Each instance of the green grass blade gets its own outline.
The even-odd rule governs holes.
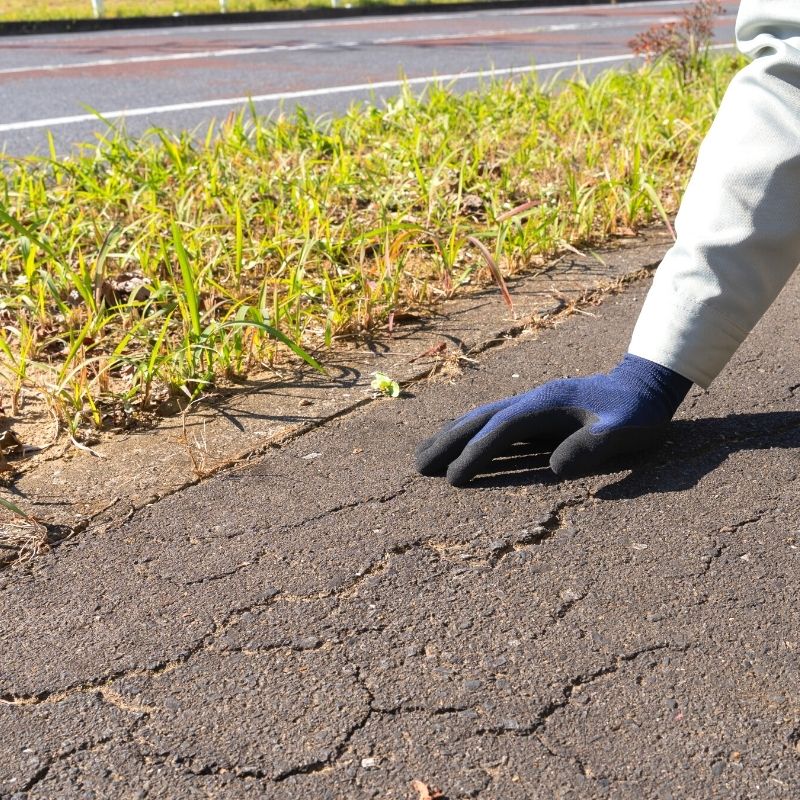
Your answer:
[[[200,339],[202,330],[199,307],[199,298],[192,271],[187,254],[185,250],[180,229],[177,223],[173,221],[172,226],[173,241],[181,272],[185,300],[192,332],[195,339]]]
[[[253,327],[261,330],[286,345],[290,350],[320,373],[326,374],[324,367],[305,350],[298,344],[281,332],[272,326],[266,323],[249,320],[231,320],[221,324],[220,328],[249,327]]]

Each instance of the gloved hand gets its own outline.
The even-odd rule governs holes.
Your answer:
[[[648,448],[658,443],[664,436],[667,426],[692,384],[690,380],[661,365],[628,353],[621,363],[608,374],[551,381],[529,392],[480,407],[448,424],[435,435],[421,443],[416,450],[417,469],[426,476],[446,472],[448,482],[461,487],[488,466],[492,459],[505,453],[514,443],[538,441],[558,443],[550,458],[550,467],[559,477],[574,477],[590,473],[608,459]]]

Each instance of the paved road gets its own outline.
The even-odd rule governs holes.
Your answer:
[[[464,490],[413,472],[413,446],[453,414],[553,376],[610,367],[628,336],[643,297],[643,283],[552,330],[488,351],[463,376],[416,387],[416,397],[373,403],[308,434],[243,469],[229,471],[145,508],[117,528],[85,533],[37,562],[33,572],[0,572],[0,796],[14,798],[416,798],[410,780],[441,787],[451,800],[734,798],[756,800],[800,797],[800,505],[800,364],[796,337],[800,306],[799,273],[709,392],[692,391],[664,449],[620,472],[557,484],[539,456],[513,463]]]
[[[534,62],[545,75],[562,68],[571,72],[580,60],[588,71],[629,60],[628,39],[658,21],[673,21],[692,0],[648,0],[628,4],[428,14],[295,23],[253,24],[0,38],[0,146],[10,153],[47,152],[46,131],[52,130],[59,149],[68,150],[70,143],[93,140],[93,132],[104,128],[86,109],[95,109],[111,120],[126,115],[130,131],[139,132],[155,125],[176,129],[205,129],[211,119],[241,108],[250,96],[263,114],[299,102],[315,113],[343,111],[353,101],[396,94],[399,76],[405,75],[420,87],[443,75],[461,89],[472,87],[488,72],[504,75],[530,70]],[[717,42],[732,42],[736,1],[724,0],[726,14],[717,19]]]

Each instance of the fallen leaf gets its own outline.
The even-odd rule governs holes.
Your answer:
[[[408,363],[411,363],[419,359],[441,354],[445,352],[447,348],[447,342],[441,342],[427,349],[421,353],[411,358]]]
[[[419,780],[412,780],[411,785],[412,789],[418,793],[418,800],[445,800],[445,797],[443,793],[440,789],[431,787]]]

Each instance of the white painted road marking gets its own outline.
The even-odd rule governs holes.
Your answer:
[[[448,83],[477,78],[492,78],[607,63],[618,63],[638,58],[633,52],[614,55],[507,68],[425,76],[421,77],[316,88],[291,92],[279,92],[261,95],[247,96],[100,112],[87,114],[40,119],[20,122],[0,124],[0,132],[18,131],[39,128],[48,128],[85,122],[97,121],[99,116],[106,120],[230,106],[243,106],[253,103],[296,99],[389,88],[398,88],[405,85],[417,85],[438,82]],[[715,45],[711,49],[729,49],[736,46],[732,44]]]
[[[396,88],[406,85],[416,85],[435,82],[450,82],[483,77],[488,78],[603,63],[621,62],[637,58],[633,53],[623,54],[518,67],[447,74],[310,89],[291,92],[279,92],[247,97],[247,96],[100,112],[95,113],[0,124],[0,132],[15,131],[96,121],[101,117],[108,120],[120,118],[230,106],[244,105],[252,103],[313,97],[386,88]]]

